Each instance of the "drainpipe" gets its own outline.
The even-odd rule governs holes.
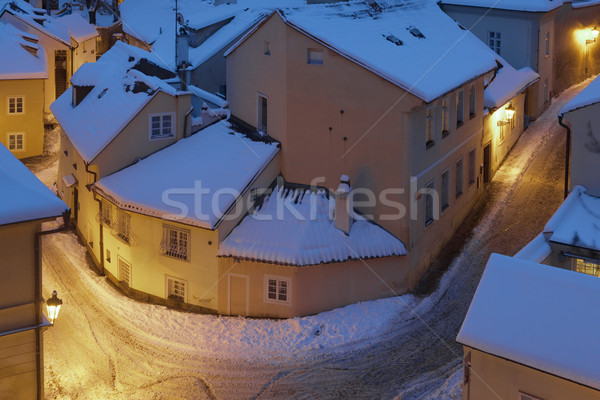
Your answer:
[[[568,195],[569,189],[569,169],[570,163],[571,131],[570,127],[563,123],[563,115],[559,115],[558,122],[559,120],[559,125],[565,128],[567,133],[566,140],[566,149],[565,172],[564,195],[565,200]]]
[[[100,263],[101,272],[104,276],[105,274],[104,252],[103,233],[103,225],[101,220],[99,226],[99,243]],[[93,182],[92,184],[86,185],[86,187],[90,192],[92,186],[97,180],[97,173],[89,169],[89,165],[86,163],[85,169],[87,173],[94,175]],[[102,201],[97,198],[95,194],[93,194],[94,201],[98,202],[99,206],[99,212],[102,216]]]
[[[189,116],[193,110],[193,109],[192,105],[189,110],[186,113],[184,119],[184,124],[182,136],[184,138],[186,138],[187,127],[188,121]],[[191,131],[191,127],[190,125],[190,129]],[[191,133],[190,131],[190,135],[191,137]]]
[[[42,302],[41,284],[42,268],[41,241],[43,236],[66,231],[68,230],[70,215],[70,210],[67,210],[63,215],[63,225],[56,229],[45,231],[36,232],[34,241],[35,273],[34,283],[35,309],[36,329],[35,327],[36,343],[36,363],[37,393],[37,400],[43,400],[43,388],[44,386],[43,377],[41,373],[44,367],[41,355],[41,348],[40,343],[41,337],[42,311],[41,312]]]

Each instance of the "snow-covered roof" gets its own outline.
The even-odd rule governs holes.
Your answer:
[[[9,79],[44,79],[48,78],[48,70],[46,54],[43,46],[37,43],[37,37],[23,32],[12,25],[0,22],[0,53],[4,59],[11,61],[0,62],[0,80]],[[37,52],[37,55],[32,54],[30,51],[26,50],[24,46],[28,47]]]
[[[527,67],[517,70],[504,60],[500,59],[502,66],[498,71],[494,79],[484,91],[484,106],[492,109],[501,107],[507,103],[513,98],[539,79],[539,75],[529,67]]]
[[[242,221],[220,245],[218,255],[222,257],[233,257],[279,264],[300,266],[343,261],[350,259],[381,257],[406,254],[406,249],[401,241],[379,226],[363,218],[355,220],[348,236],[334,226],[334,222],[330,216],[334,200],[325,189],[313,190],[302,188],[297,189],[277,185],[274,190],[253,213],[245,217]]]
[[[78,13],[72,13],[61,17],[57,20],[65,25],[66,25],[71,37],[80,44],[85,41],[100,36],[94,25],[91,24]]]
[[[600,281],[597,277],[517,259],[492,253],[457,338],[458,343],[600,390],[600,375],[597,370],[600,357],[600,346],[596,345],[600,328],[600,309],[594,305],[600,303]]]
[[[557,8],[563,5],[563,0],[483,0],[442,0],[440,4],[457,5],[478,7],[482,7],[490,9],[500,9],[531,12],[547,12]]]
[[[600,77],[597,77],[575,97],[561,109],[559,115],[563,115],[571,111],[594,104],[600,102]]]
[[[600,198],[590,196],[585,194],[585,189],[581,186],[576,186],[546,225],[544,229],[545,233],[552,233],[549,240],[553,242],[600,251]]]
[[[278,151],[278,144],[252,140],[244,135],[235,131],[228,122],[221,121],[154,154],[125,169],[99,180],[95,185],[96,190],[108,197],[118,206],[127,210],[158,217],[208,229],[214,229],[248,186],[275,156]],[[181,216],[183,208],[188,212]]]
[[[69,207],[53,193],[24,165],[0,142],[0,185],[3,194],[0,198],[0,225],[57,217],[62,215]]]
[[[71,46],[69,31],[66,25],[60,22],[57,18],[49,16],[45,10],[36,8],[22,0],[0,0],[0,16],[6,12],[10,13],[17,18],[40,32],[61,42],[67,46]]]
[[[90,163],[148,102],[159,90],[174,96],[178,93],[171,85],[155,76],[145,74],[141,70],[147,71],[143,66],[150,63],[160,67],[162,64],[156,56],[143,50],[119,41],[96,62],[83,64],[71,78],[71,83],[76,86],[93,86],[93,88],[77,106],[72,105],[72,86],[50,106],[51,111],[85,162]],[[136,87],[145,89],[140,91]]]
[[[552,250],[548,242],[543,234],[539,234],[530,242],[514,255],[514,258],[531,261],[538,263],[542,263],[545,259],[551,255]]]
[[[305,0],[238,0],[236,4],[223,4],[215,6],[213,1],[205,0],[178,0],[178,11],[183,17],[185,27],[197,30],[221,22],[227,22],[224,26],[214,32],[203,42],[199,46],[189,48],[189,62],[193,68],[200,65],[219,52],[263,18],[271,13],[276,7],[289,6],[300,6],[305,4]],[[175,68],[175,21],[173,14],[176,0],[125,0],[121,5],[121,14],[124,32],[152,45],[152,49],[171,69]]]
[[[432,1],[417,2],[408,0],[380,0],[372,6],[363,1],[354,1],[326,4],[306,5],[302,7],[283,9],[278,13],[287,24],[353,61],[422,99],[429,102],[469,81],[490,71],[497,67],[495,54],[470,32],[462,29]],[[233,52],[243,39],[225,54]]]

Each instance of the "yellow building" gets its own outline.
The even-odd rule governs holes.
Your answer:
[[[5,146],[19,159],[43,154],[44,132],[43,112],[44,106],[44,84],[48,77],[48,72],[45,51],[38,41],[36,36],[21,31],[11,25],[0,22],[0,52],[7,61],[0,63],[0,142]]]
[[[516,399],[523,400],[600,399],[600,380],[597,368],[597,361],[600,356],[600,347],[595,345],[600,324],[600,311],[592,305],[600,300],[600,280],[591,276],[492,253],[457,338],[464,347],[464,360],[463,399]]]
[[[12,0],[0,7],[0,21],[8,23],[27,33],[37,36],[40,44],[45,50],[49,74],[47,79],[44,83],[44,111],[48,114],[50,104],[62,94],[67,89],[70,77],[77,68],[85,62],[91,62],[95,61],[96,38],[98,34],[93,26],[88,23],[79,15],[72,15],[58,18],[47,15],[44,10],[37,9],[23,0]]]
[[[49,325],[47,318],[43,315],[41,253],[42,236],[52,232],[42,230],[42,223],[53,220],[68,211],[66,204],[59,199],[0,143],[0,183],[3,195],[0,201],[0,272],[2,276],[0,283],[0,398],[15,400],[43,399],[44,385],[43,342],[42,335],[43,329]]]

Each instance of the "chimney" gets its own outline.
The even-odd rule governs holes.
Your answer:
[[[340,179],[340,183],[335,193],[335,205],[334,226],[346,234],[349,235],[353,221],[352,215],[353,211],[353,202],[352,189],[350,183],[350,178],[346,175],[342,175]]]
[[[189,54],[189,35],[184,27],[180,27],[177,34],[176,39],[176,66],[178,69],[182,68],[183,64],[188,64]]]

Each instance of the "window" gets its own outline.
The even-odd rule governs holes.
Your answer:
[[[268,41],[264,41],[264,54],[267,55],[271,55],[270,48],[270,42]]]
[[[548,31],[545,36],[545,55],[548,56],[550,55],[550,42],[549,37],[550,33]]]
[[[290,303],[290,291],[291,287],[289,279],[281,277],[269,276],[265,276],[266,284],[266,301],[273,302]]]
[[[116,222],[114,226],[116,236],[121,239],[127,243],[130,243],[130,215],[120,209],[116,208]]]
[[[268,131],[268,98],[262,94],[258,94],[257,101],[258,99],[257,124],[257,128],[260,132],[267,133]]]
[[[526,394],[521,392],[519,392],[519,399],[517,400],[542,400],[541,398],[535,397],[531,395]]]
[[[309,64],[318,65],[322,65],[323,63],[323,53],[321,50],[315,49],[309,49],[311,48],[307,49],[307,63]]]
[[[166,276],[167,296],[168,299],[174,299],[179,300],[185,302],[186,300],[186,292],[187,282],[179,279]]]
[[[443,99],[441,104],[442,108],[442,116],[441,114],[442,119],[441,123],[442,127],[442,137],[448,136],[449,132],[449,126],[450,112],[449,99],[447,98]]]
[[[24,112],[24,98],[22,97],[9,97],[8,100],[8,113],[11,114],[23,114]]]
[[[435,179],[425,186],[425,190],[423,192],[424,200],[425,214],[424,218],[425,226],[426,227],[431,224],[436,216],[434,214],[434,203],[437,198],[437,194],[435,191]]]
[[[118,279],[123,285],[130,286],[131,278],[131,264],[120,257],[118,257]]]
[[[471,185],[475,183],[475,176],[476,158],[475,149],[472,149],[469,153],[469,163],[468,167],[469,169],[468,171],[469,185]]]
[[[469,93],[469,117],[470,119],[474,118],[476,114],[476,109],[475,111],[476,105],[476,97],[474,85],[473,84],[470,88]]]
[[[150,120],[150,139],[156,139],[172,137],[174,136],[174,127],[175,113],[165,113],[163,114],[152,114],[149,116]]]
[[[572,264],[572,270],[582,273],[595,276],[600,276],[600,260],[595,260],[585,259],[574,257],[571,262]]]
[[[462,158],[456,162],[455,177],[455,196],[456,198],[460,197],[463,193],[463,160]]]
[[[171,257],[181,260],[189,261],[190,257],[190,231],[169,226],[163,226],[163,239],[161,245],[162,254]]]
[[[100,222],[105,225],[110,227],[113,221],[112,212],[113,207],[111,203],[104,199],[103,199],[101,203],[101,207]]]
[[[425,128],[426,132],[426,148],[432,147],[435,143],[435,106],[431,106],[426,109],[426,124]]]
[[[449,176],[450,172],[451,171],[447,170],[442,173],[441,178],[441,211],[444,212],[449,206],[450,184],[450,180]]]
[[[464,121],[464,92],[465,91],[461,90],[457,93],[457,97],[456,102],[457,100],[456,108],[456,126],[458,127],[462,126],[462,125]]]
[[[488,31],[488,46],[495,52],[500,55],[501,53],[501,33],[499,32],[494,32]]]
[[[24,146],[24,133],[9,133],[8,136],[8,149],[12,151],[22,151],[25,149]]]

